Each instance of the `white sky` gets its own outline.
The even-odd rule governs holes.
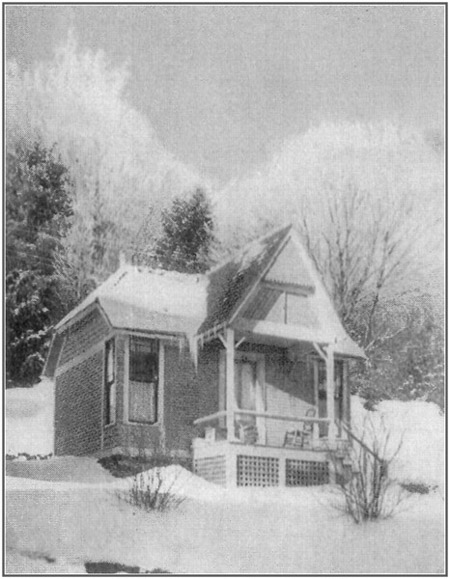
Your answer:
[[[56,6],[20,5],[6,7],[6,57],[15,59],[24,67],[51,56],[52,49],[66,38],[69,27],[73,27],[81,47],[103,48],[113,65],[128,62],[131,72],[128,97],[132,105],[147,115],[160,140],[181,162],[189,164],[207,176],[222,181],[250,172],[256,165],[264,163],[284,140],[323,120],[392,120],[426,129],[441,129],[444,121],[445,6],[420,5],[206,6],[80,6]]]

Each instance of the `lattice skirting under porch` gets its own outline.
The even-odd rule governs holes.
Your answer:
[[[226,485],[226,457],[223,455],[218,455],[220,456],[200,458],[194,460],[194,473],[212,483],[224,486]]]
[[[268,457],[237,455],[237,486],[256,486],[260,487],[275,486],[279,486],[279,459]]]
[[[309,486],[320,485],[329,483],[329,462],[323,462],[313,461],[290,459],[286,459],[286,479],[285,484],[290,487],[303,486]]]
[[[264,487],[285,486],[289,487],[308,486],[327,484],[333,480],[334,474],[325,453],[312,451],[297,451],[290,449],[276,449],[267,447],[237,444],[228,444],[224,441],[212,445],[200,444],[194,448],[194,472],[209,481],[224,486],[251,487]]]

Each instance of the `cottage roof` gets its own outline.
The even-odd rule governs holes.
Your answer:
[[[341,354],[358,357],[364,356],[363,352],[347,335],[310,260],[290,226],[276,230],[246,246],[238,255],[202,275],[183,274],[128,265],[121,268],[56,325],[54,341],[55,347],[58,343],[58,336],[68,324],[84,315],[86,308],[99,306],[113,328],[185,337],[195,342],[195,337],[215,332],[217,328],[226,324],[234,324],[237,329],[239,318],[244,323],[251,321],[244,318],[252,309],[252,300],[260,301],[259,282],[273,285],[268,287],[288,286],[312,296],[305,308],[312,308],[317,324],[304,323],[296,327],[290,327],[261,320],[254,326],[253,334],[268,335],[273,332],[290,339],[336,343]],[[52,347],[47,361],[52,367]]]
[[[120,329],[132,329],[138,331],[151,331],[172,334],[193,334],[206,316],[206,300],[207,282],[205,276],[184,274],[131,266],[124,266],[91,294],[55,326],[55,330],[60,330],[68,323],[79,316],[91,304],[98,303],[113,327]]]
[[[266,268],[273,260],[285,243],[291,226],[277,230],[253,242],[244,248],[244,250],[228,261],[212,270],[207,274],[209,282],[208,293],[207,315],[198,332],[203,333],[210,329],[227,321],[234,315],[248,293],[262,276]]]

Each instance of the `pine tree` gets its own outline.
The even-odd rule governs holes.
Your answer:
[[[201,273],[207,270],[211,264],[211,247],[214,240],[213,230],[214,224],[211,209],[207,197],[202,189],[197,189],[189,198],[175,198],[171,207],[162,213],[162,234],[156,241],[154,251],[153,261],[158,267],[168,270],[173,270],[186,273]]]
[[[67,232],[72,214],[72,204],[70,196],[70,183],[66,167],[58,160],[54,158],[53,153],[37,143],[33,147],[17,146],[8,152],[6,159],[6,307],[6,364],[8,383],[15,382],[30,384],[37,380],[42,370],[51,326],[64,312],[65,308],[60,296],[58,277],[55,273],[55,256],[60,249],[60,242]]]

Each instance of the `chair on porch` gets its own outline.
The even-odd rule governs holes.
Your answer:
[[[255,445],[258,441],[259,437],[258,429],[254,423],[244,423],[240,422],[242,423],[238,423],[238,436],[239,440],[245,444]]]
[[[284,442],[284,447],[310,448],[312,445],[313,423],[309,421],[304,421],[300,428],[291,429],[286,432]],[[309,408],[306,413],[304,417],[313,418],[316,414],[316,410],[313,408]]]

